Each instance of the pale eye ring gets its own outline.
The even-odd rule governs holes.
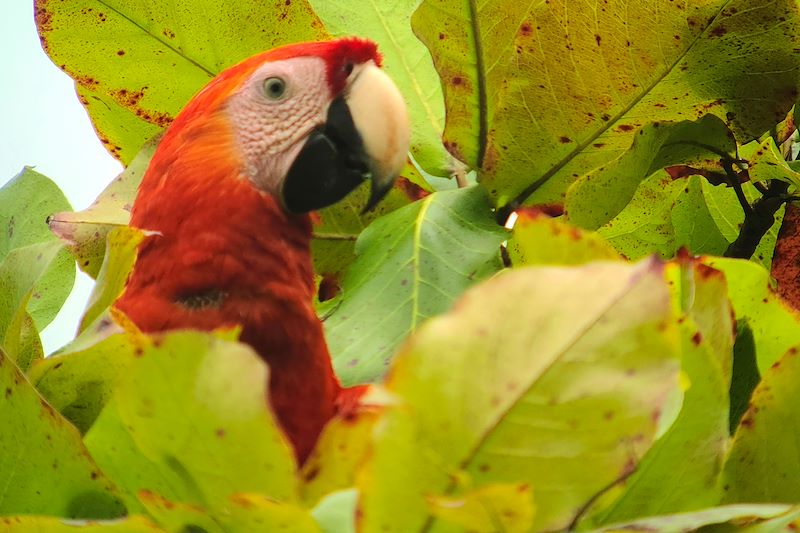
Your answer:
[[[279,101],[285,97],[287,90],[286,82],[281,77],[271,77],[263,80],[262,89],[264,94],[269,100]]]

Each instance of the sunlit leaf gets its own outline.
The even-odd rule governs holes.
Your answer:
[[[800,501],[800,478],[793,474],[800,471],[800,448],[796,437],[800,430],[800,416],[796,407],[800,402],[800,391],[797,386],[800,375],[800,359],[797,348],[792,348],[762,374],[762,381],[753,392],[749,407],[743,416],[736,431],[726,463],[722,482],[725,501],[729,503],[748,502],[783,502],[790,503]]]
[[[29,533],[34,531],[38,533],[73,533],[77,531],[89,533],[99,532],[142,533],[154,533],[165,532],[146,518],[138,516],[130,516],[123,519],[102,521],[98,520],[68,520],[50,517],[30,516],[18,516],[16,517],[0,517],[0,526],[5,533]]]
[[[45,50],[56,65],[69,74],[77,83],[79,94],[106,148],[125,163],[129,163],[145,142],[163,129],[198,90],[225,68],[256,53],[287,43],[323,39],[327,34],[305,0],[293,0],[289,2],[263,2],[256,0],[229,2],[202,1],[187,5],[160,0],[153,2],[130,2],[122,0],[71,0],[63,2],[37,0],[35,8],[37,25]]]
[[[723,122],[713,115],[709,115],[696,122],[654,123],[642,127],[634,138],[631,148],[618,158],[577,179],[567,191],[565,210],[570,222],[582,228],[596,229],[611,220],[629,203],[641,181],[655,172],[671,165],[690,162],[698,158],[719,158],[722,153],[732,157],[736,146],[731,134]]]
[[[245,492],[260,493],[279,501],[294,501],[297,491],[292,452],[274,422],[266,401],[267,367],[247,346],[196,332],[179,332],[153,339],[125,372],[111,399],[85,438],[86,445],[102,468],[120,487],[129,506],[135,509],[138,494],[144,489],[174,502],[201,506],[217,518],[226,508],[230,495]]]
[[[770,288],[769,273],[761,266],[748,261],[723,258],[707,257],[704,262],[716,269],[721,270],[729,281],[729,295],[737,319],[746,320],[752,332],[755,346],[758,368],[762,374],[788,350],[800,341],[800,314],[785,304]]]
[[[531,487],[525,484],[516,485],[503,484],[489,484],[458,498],[432,496],[428,498],[430,512],[438,519],[458,525],[471,532],[480,533],[493,533],[497,531],[512,533],[525,533],[531,530],[535,509]]]
[[[730,505],[711,508],[693,512],[662,516],[643,518],[631,522],[615,524],[599,530],[592,530],[591,533],[619,533],[623,532],[636,533],[650,533],[655,531],[688,532],[699,530],[713,532],[749,531],[763,533],[774,533],[790,530],[784,528],[800,517],[800,509],[786,505],[771,505],[746,504],[742,505]],[[713,528],[717,524],[719,529]]]
[[[516,197],[539,203],[560,202],[568,185],[576,178],[612,160],[629,147],[635,130],[652,121],[678,121],[713,114],[724,120],[742,142],[752,139],[782,120],[796,99],[799,59],[786,44],[800,42],[800,8],[794,0],[704,0],[700,2],[608,2],[589,10],[582,4],[562,0],[530,3],[494,0],[478,4],[461,0],[425,0],[411,20],[416,32],[431,51],[444,88],[447,117],[444,142],[457,157],[476,169],[497,205],[504,205]]]
[[[73,518],[113,518],[124,514],[125,509],[119,502],[113,486],[89,456],[81,441],[80,434],[36,392],[13,362],[0,352],[0,461],[0,515],[35,514]]]
[[[508,242],[508,254],[513,266],[548,265],[579,265],[595,260],[608,260],[621,259],[619,254],[604,240],[595,233],[585,231],[544,215],[522,210],[519,214],[513,229],[513,236]]]
[[[671,264],[674,298],[683,302],[685,315],[681,322],[682,345],[681,368],[687,387],[678,417],[647,453],[613,504],[596,519],[605,524],[630,520],[643,516],[654,516],[704,508],[718,503],[720,498],[717,481],[727,447],[729,431],[729,389],[733,343],[732,312],[727,297],[727,285],[722,273],[701,264],[691,262],[682,265]]]
[[[387,408],[374,433],[375,446],[358,485],[363,493],[360,503],[362,531],[439,531],[442,525],[431,515],[426,502],[427,495],[457,496],[492,483],[529,483],[534,489],[537,508],[533,526],[537,531],[564,528],[588,499],[616,480],[629,474],[652,443],[665,399],[678,388],[678,333],[661,265],[651,260],[634,266],[618,263],[597,263],[579,268],[526,268],[502,274],[468,292],[448,314],[427,323],[403,348],[385,386],[399,399],[395,407]]]

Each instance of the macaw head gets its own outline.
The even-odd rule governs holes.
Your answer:
[[[409,139],[409,124],[405,105],[399,90],[381,68],[381,58],[374,43],[357,37],[329,41],[287,45],[252,57],[222,72],[198,93],[177,117],[162,141],[170,155],[154,156],[160,166],[177,157],[181,146],[191,151],[212,151],[219,145],[233,152],[230,159],[239,167],[237,172],[258,189],[276,197],[287,212],[302,213],[328,206],[340,200],[367,179],[371,181],[371,195],[365,209],[373,207],[388,191],[406,162]],[[203,158],[202,153],[190,157]],[[224,136],[222,140],[210,136]]]

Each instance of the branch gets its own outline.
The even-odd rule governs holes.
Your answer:
[[[745,218],[736,240],[729,245],[724,254],[725,257],[750,259],[754,253],[761,240],[774,224],[774,216],[781,206],[794,198],[787,195],[788,183],[778,180],[772,180],[764,195],[753,204],[749,209],[745,209]]]

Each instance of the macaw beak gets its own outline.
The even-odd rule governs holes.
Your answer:
[[[288,212],[299,213],[324,208],[339,201],[366,180],[371,180],[371,193],[364,212],[373,209],[390,189],[406,162],[410,131],[405,104],[398,89],[387,75],[371,61],[356,67],[347,88],[330,103],[325,123],[311,132],[290,168],[281,190],[282,201]]]

